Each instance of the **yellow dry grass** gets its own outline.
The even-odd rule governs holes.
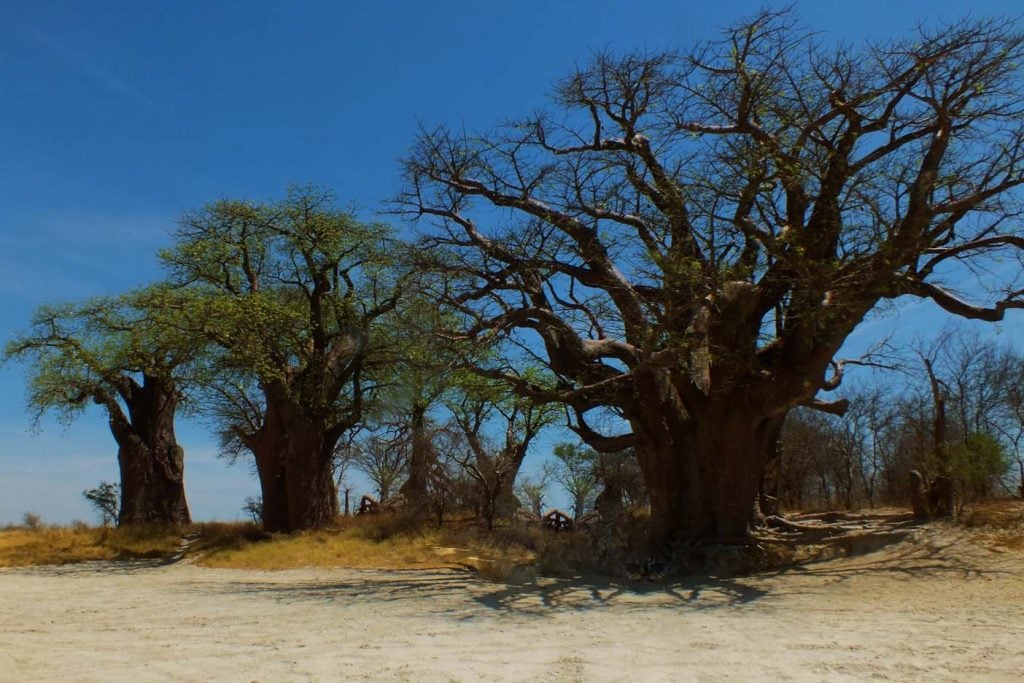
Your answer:
[[[288,535],[276,535],[260,538],[249,536],[224,534],[219,536],[204,534],[195,562],[202,566],[220,568],[275,570],[305,567],[371,568],[380,569],[427,569],[469,566],[483,570],[495,566],[510,567],[531,562],[534,554],[527,545],[469,531],[457,531],[449,529],[415,528],[390,529],[394,520],[378,519],[365,520],[343,520],[336,529],[311,531]]]
[[[538,529],[510,527],[488,532],[472,527],[446,527],[441,529],[419,525],[397,516],[382,516],[370,518],[340,518],[337,528],[292,534],[264,534],[252,524],[209,523],[180,527],[159,527],[93,528],[81,525],[70,528],[49,527],[0,529],[0,567],[60,564],[97,560],[124,560],[144,558],[169,558],[179,551],[182,537],[188,534],[192,539],[185,557],[204,567],[267,570],[316,567],[395,569],[477,568],[484,577],[500,580],[533,570],[527,568],[541,556],[539,564],[560,552],[567,539],[556,538]]]
[[[961,521],[965,526],[979,530],[990,548],[998,551],[1009,552],[1018,552],[1024,550],[1024,500],[1007,500],[989,501],[973,504],[962,516]]]
[[[972,504],[963,514],[961,520],[964,525],[970,527],[989,527],[1001,529],[1011,529],[1024,527],[1024,501],[1013,499],[984,501]]]
[[[135,527],[121,528],[77,526],[73,528],[42,527],[38,528],[13,528],[0,531],[0,567],[8,567],[70,563],[93,560],[118,560],[161,557],[170,555],[176,551],[180,543],[182,529],[170,527]]]

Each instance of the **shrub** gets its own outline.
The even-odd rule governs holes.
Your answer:
[[[974,433],[967,436],[964,442],[951,447],[949,451],[949,466],[953,479],[959,484],[961,500],[983,498],[990,494],[991,483],[994,479],[1004,475],[1010,467],[1010,458],[1003,445],[992,435],[985,433]]]
[[[242,510],[250,516],[253,523],[259,525],[263,525],[263,502],[261,496],[248,496],[245,500]]]
[[[117,520],[120,504],[120,485],[102,481],[97,487],[83,491],[83,495],[95,508],[100,513],[102,525],[107,526]]]

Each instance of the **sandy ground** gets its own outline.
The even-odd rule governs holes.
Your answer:
[[[486,582],[465,571],[368,571],[312,569],[276,572],[201,569],[185,562],[172,565],[102,563],[0,571],[0,681],[144,681],[155,680],[300,681],[367,680],[456,681],[861,680],[1024,680],[1024,551],[997,547],[977,533],[948,529],[927,532],[876,553],[739,579],[707,579],[653,586],[547,579],[514,585]]]

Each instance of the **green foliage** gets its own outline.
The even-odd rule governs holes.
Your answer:
[[[114,297],[97,297],[80,303],[41,306],[33,315],[30,330],[11,341],[4,350],[3,360],[24,360],[29,366],[28,405],[37,420],[51,410],[64,422],[70,421],[92,402],[103,404],[110,410],[122,396],[127,383],[144,376],[155,377],[182,386],[201,347],[200,341],[183,332],[176,319],[176,309],[167,306],[170,291],[162,284]]]
[[[160,254],[178,288],[174,307],[181,311],[191,332],[217,347],[208,357],[212,400],[220,406],[215,412],[223,424],[250,424],[252,407],[260,402],[253,390],[276,383],[309,414],[341,414],[365,398],[359,391],[376,385],[366,381],[376,368],[365,362],[387,341],[375,321],[394,310],[396,286],[392,240],[386,226],[362,222],[333,206],[334,194],[315,187],[291,187],[283,201],[260,203],[222,199],[182,218],[174,246]]]
[[[948,450],[948,459],[951,476],[960,484],[965,493],[984,495],[987,491],[991,478],[1004,476],[1011,465],[1011,459],[1004,446],[996,437],[987,433],[973,433],[968,435],[963,442],[951,445]]]
[[[101,481],[97,487],[83,491],[83,495],[94,507],[100,513],[102,524],[106,526],[116,521],[120,506],[120,485],[104,481]]]
[[[555,473],[556,479],[573,499],[573,513],[576,518],[582,515],[593,503],[598,490],[599,480],[597,473],[599,458],[597,452],[580,444],[565,442],[555,446],[553,453],[559,461]]]

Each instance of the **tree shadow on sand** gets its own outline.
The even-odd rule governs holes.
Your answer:
[[[472,571],[453,569],[427,572],[422,570],[376,571],[347,570],[345,579],[308,580],[290,581],[284,575],[281,581],[238,581],[220,585],[215,589],[228,594],[256,596],[289,602],[306,602],[378,605],[384,603],[410,603],[423,613],[456,614],[469,618],[492,612],[539,616],[556,611],[584,611],[614,606],[618,609],[688,608],[703,609],[751,603],[765,596],[768,592],[738,578],[720,578],[706,577],[654,584],[639,584],[601,577],[581,576],[566,578],[541,577],[518,583],[493,582],[482,578]]]

